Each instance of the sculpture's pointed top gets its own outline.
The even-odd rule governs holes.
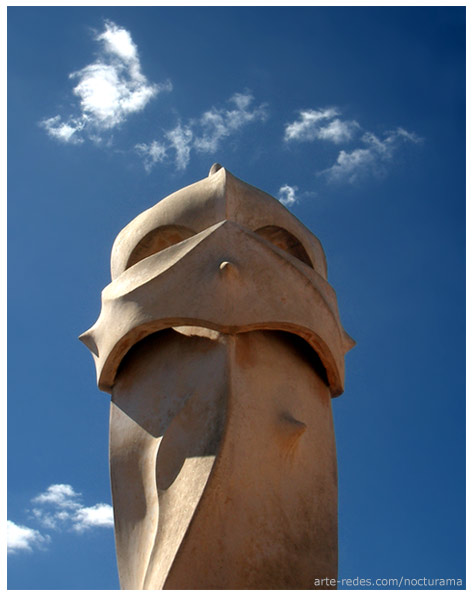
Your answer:
[[[215,163],[211,166],[208,177],[214,174],[218,171],[223,168],[221,164],[217,163]]]

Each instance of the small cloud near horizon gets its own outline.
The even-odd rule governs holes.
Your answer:
[[[52,540],[50,535],[42,533],[40,529],[47,529],[55,531],[82,533],[93,528],[112,528],[114,524],[113,517],[113,509],[111,505],[104,503],[98,503],[92,506],[85,506],[81,499],[81,494],[75,491],[70,484],[53,484],[48,487],[46,491],[32,498],[33,509],[28,510],[30,520],[35,521],[35,529],[9,521],[7,526],[8,542],[8,553],[15,553],[21,551],[30,551],[34,549],[43,549]]]
[[[50,542],[50,535],[42,535],[39,531],[25,526],[19,525],[10,520],[7,520],[7,550],[8,554],[18,553],[20,551],[31,552],[34,548],[39,549],[43,549],[46,544]]]
[[[38,124],[45,129],[49,136],[63,143],[77,144],[83,142],[86,137],[95,142],[102,141],[101,134],[121,124],[133,113],[143,110],[150,100],[161,92],[173,90],[170,81],[157,84],[150,83],[142,72],[137,47],[127,30],[110,21],[106,21],[104,31],[94,37],[101,46],[97,61],[69,75],[70,79],[78,81],[72,93],[79,98],[78,114],[65,118],[59,115],[44,119]]]

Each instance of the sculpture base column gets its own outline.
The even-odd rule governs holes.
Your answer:
[[[314,579],[337,578],[337,485],[336,458],[330,394],[320,361],[308,344],[291,334],[273,331],[254,331],[231,336],[200,328],[182,327],[153,334],[132,348],[121,365],[113,391],[110,426],[110,458],[118,563],[122,589],[313,589]]]

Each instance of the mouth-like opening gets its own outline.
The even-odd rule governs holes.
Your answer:
[[[319,355],[313,347],[304,339],[297,334],[282,330],[272,329],[257,329],[249,331],[229,334],[208,327],[204,327],[200,325],[183,325],[170,327],[154,333],[150,333],[130,348],[127,353],[123,358],[117,372],[118,374],[122,365],[126,363],[128,354],[134,350],[138,346],[147,342],[152,335],[158,344],[159,337],[173,331],[181,335],[188,337],[199,337],[206,338],[210,341],[216,342],[225,338],[231,335],[246,335],[255,331],[262,331],[269,336],[274,336],[274,340],[282,341],[285,345],[289,345],[294,353],[301,360],[309,364],[310,366],[329,388],[329,383],[326,369]]]

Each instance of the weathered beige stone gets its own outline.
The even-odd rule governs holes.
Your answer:
[[[315,579],[337,577],[337,484],[335,445],[330,401],[344,389],[344,353],[354,344],[340,324],[335,294],[326,280],[326,260],[319,240],[275,199],[245,183],[215,164],[207,178],[169,196],[131,222],[117,237],[112,253],[112,282],[102,293],[102,311],[96,324],[81,337],[95,356],[99,388],[112,393],[110,428],[110,456],[117,553],[121,587],[125,589],[311,589]]]

